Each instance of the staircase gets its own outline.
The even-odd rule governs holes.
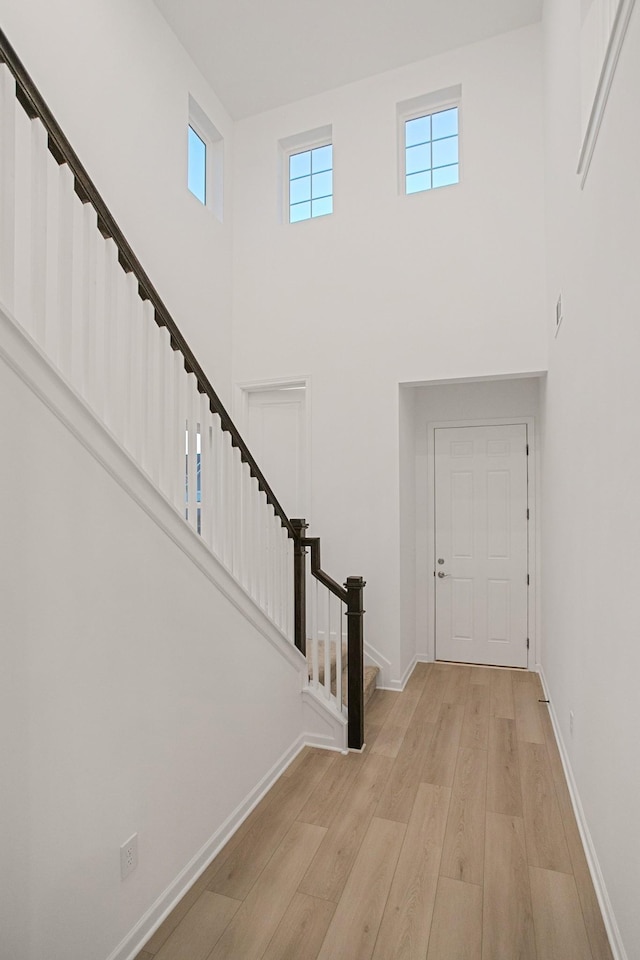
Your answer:
[[[308,689],[343,728],[347,747],[361,750],[364,736],[364,693],[375,684],[375,669],[364,669],[363,578],[350,576],[342,587],[320,568],[320,539],[307,537],[306,521],[289,519],[181,332],[95,186],[4,33],[0,29],[0,300],[12,329],[44,358],[52,374],[79,398],[96,421],[119,446],[240,587],[248,604],[256,606],[285,640],[310,658]],[[319,640],[328,641],[320,655]]]

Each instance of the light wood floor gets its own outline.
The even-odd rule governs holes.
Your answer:
[[[613,960],[581,843],[538,676],[524,672],[444,664],[419,664],[402,694],[377,690],[368,706],[365,754],[344,756],[308,748],[302,752],[138,955],[140,960],[419,960]]]

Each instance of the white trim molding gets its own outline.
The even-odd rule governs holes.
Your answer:
[[[576,173],[581,176],[581,188],[584,188],[607,104],[620,55],[634,6],[636,0],[620,0],[611,31],[584,136]]]
[[[565,776],[577,824],[595,892],[602,915],[614,960],[629,960],[613,910],[595,848],[587,822],[568,754],[562,736],[560,727],[543,669],[539,667],[538,672],[541,680],[545,698],[549,701],[549,713]]]

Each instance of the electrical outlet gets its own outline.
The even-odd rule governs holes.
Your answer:
[[[574,713],[571,709],[569,712],[569,730],[571,735],[573,735],[574,729]]]
[[[138,836],[135,832],[120,848],[121,879],[125,879],[138,865]]]

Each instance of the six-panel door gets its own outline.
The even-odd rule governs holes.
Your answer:
[[[526,424],[441,428],[435,429],[435,535],[436,659],[452,661],[518,667],[527,667],[527,579],[528,553]]]

